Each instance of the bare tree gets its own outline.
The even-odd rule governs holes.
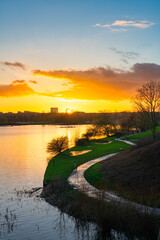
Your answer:
[[[142,86],[141,88],[137,89],[137,93],[135,97],[133,98],[133,102],[138,112],[140,112],[142,117],[143,117],[144,121],[148,123],[149,127],[152,131],[153,139],[155,139],[155,135],[157,122],[157,112],[159,111],[160,107],[160,83],[156,81],[150,81]]]
[[[97,135],[97,131],[96,131],[95,127],[90,127],[92,128],[88,128],[84,134],[82,136],[87,139],[89,140],[91,138],[96,136]]]
[[[105,114],[105,115],[95,120],[94,127],[95,125],[95,129],[97,133],[97,135],[103,135],[110,136],[110,134],[114,132],[116,128],[115,123],[113,119],[110,114]]]
[[[47,148],[47,152],[58,153],[60,153],[65,150],[68,149],[68,145],[69,143],[68,138],[67,136],[63,136],[61,137],[54,138],[48,143]]]

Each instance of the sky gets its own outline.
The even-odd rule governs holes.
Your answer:
[[[68,108],[74,111],[96,112],[103,111],[133,111],[132,106],[131,99],[135,94],[137,89],[141,87],[145,82],[152,80],[160,81],[160,46],[159,42],[160,36],[160,0],[136,0],[132,1],[122,0],[31,0],[6,0],[0,2],[0,112],[34,111],[37,112],[49,112],[51,107],[58,107],[59,112],[63,112]]]

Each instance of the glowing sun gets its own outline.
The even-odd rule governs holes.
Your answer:
[[[68,107],[68,109],[66,109],[66,111],[69,115],[71,112],[71,111]]]

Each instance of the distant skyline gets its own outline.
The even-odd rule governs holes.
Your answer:
[[[13,112],[22,111],[49,112],[52,106],[58,107],[59,111],[63,112],[68,108],[74,111],[95,112],[106,110],[107,111],[119,111],[132,110],[131,97],[135,94],[135,90],[148,80],[156,80],[160,81],[160,47],[159,43],[160,35],[160,0],[146,0],[136,1],[117,0],[113,1],[101,0],[85,0],[77,1],[69,0],[65,1],[45,0],[23,0],[6,0],[0,2],[0,28],[1,32],[0,43],[0,112]]]

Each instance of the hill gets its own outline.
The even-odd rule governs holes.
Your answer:
[[[146,204],[151,205],[155,205],[160,207],[160,141],[155,142],[149,145],[131,149],[120,153],[113,157],[102,162],[100,165],[98,170],[102,173],[104,179],[103,184],[105,188],[114,190],[118,192],[129,199]]]

